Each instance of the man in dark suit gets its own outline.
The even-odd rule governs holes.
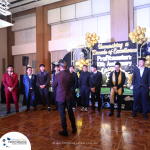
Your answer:
[[[50,76],[48,71],[45,71],[45,66],[44,64],[40,64],[40,67],[39,65],[41,72],[40,70],[37,74],[37,84],[39,88],[41,97],[42,97],[43,104],[43,108],[40,110],[45,110],[46,108],[46,102],[47,102],[48,107],[48,111],[51,111],[49,98],[48,94],[48,90],[50,81]],[[46,101],[44,100],[46,99]]]
[[[109,79],[110,85],[110,91],[111,89],[110,96],[110,103],[111,113],[110,111],[109,116],[112,116],[114,113],[114,101],[117,95],[118,110],[117,111],[117,117],[120,117],[121,107],[122,93],[123,95],[124,90],[123,86],[125,82],[126,76],[125,78],[125,73],[120,70],[121,64],[118,62],[116,62],[115,65],[115,71],[111,72],[110,75]]]
[[[27,109],[25,110],[26,112],[30,110],[30,104],[31,104],[30,100],[32,100],[32,104],[34,108],[34,111],[37,111],[37,106],[35,97],[36,85],[36,75],[32,74],[32,67],[28,67],[27,70],[27,75],[24,75],[23,78],[23,83],[25,86],[25,93],[26,97]]]
[[[72,93],[73,95],[73,99],[72,101],[73,111],[77,110],[76,109],[76,95],[75,91],[77,87],[78,79],[77,75],[74,71],[74,66],[70,66],[69,70],[71,74],[72,72],[73,76],[73,80],[71,84]]]
[[[150,86],[150,73],[149,68],[145,67],[145,58],[140,58],[139,61],[139,67],[135,67],[133,75],[132,83],[133,87],[134,103],[133,108],[133,112],[132,117],[133,117],[137,116],[139,101],[140,103],[140,99],[142,99],[143,113],[143,118],[146,119],[147,119],[148,107],[149,92]]]
[[[2,80],[5,87],[5,94],[6,100],[7,110],[7,114],[11,113],[10,112],[11,107],[10,104],[11,95],[12,95],[15,105],[16,109],[16,113],[20,112],[19,111],[18,98],[18,88],[17,86],[18,82],[18,78],[17,74],[13,72],[13,66],[11,65],[10,64],[7,68],[8,73],[4,73],[3,75],[3,79]]]
[[[101,109],[102,103],[100,97],[100,91],[102,79],[102,73],[97,71],[97,67],[96,65],[92,65],[91,68],[92,73],[90,75],[90,80],[91,94],[92,110],[89,111],[89,113],[94,113],[95,111],[95,102],[97,97],[98,102],[98,106],[97,110],[98,108],[98,112],[99,114]],[[95,97],[96,95],[96,99]]]
[[[56,97],[56,101],[58,101],[58,109],[60,114],[63,131],[59,131],[59,134],[64,136],[68,136],[67,126],[66,121],[65,110],[65,106],[67,106],[69,117],[70,120],[72,125],[72,132],[74,135],[77,131],[77,129],[76,127],[74,114],[72,108],[72,101],[73,95],[72,97],[71,83],[73,80],[73,75],[66,71],[67,69],[67,63],[64,61],[63,60],[60,64],[59,63],[60,67],[61,72],[60,73],[56,75],[55,80],[52,85],[52,86],[54,89],[57,85]]]
[[[54,111],[58,109],[58,102],[56,100],[56,95],[57,85],[54,89],[51,87],[51,92],[53,92],[53,95],[55,103],[55,108],[51,110]],[[55,65],[55,69],[54,67],[55,71],[52,75],[52,81],[51,86],[52,84],[54,82],[56,74],[58,74],[60,72],[59,65]]]
[[[89,100],[90,86],[89,80],[90,78],[90,73],[88,72],[88,68],[85,64],[83,67],[83,72],[80,73],[79,82],[79,88],[81,96],[81,100],[82,106],[81,111],[83,111],[87,112],[88,110],[89,104]]]

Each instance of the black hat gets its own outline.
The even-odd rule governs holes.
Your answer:
[[[146,59],[144,58],[139,58],[139,60],[143,60],[145,63]]]
[[[44,64],[40,64],[39,67],[43,66],[44,67],[46,66]]]
[[[8,65],[7,68],[12,67],[13,69],[13,65]]]

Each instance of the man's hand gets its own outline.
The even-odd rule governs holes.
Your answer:
[[[94,93],[95,91],[95,87],[90,89],[92,90],[91,91]]]
[[[11,93],[13,90],[13,88],[9,87],[8,88]]]
[[[113,88],[116,92],[117,88],[115,85]]]
[[[41,90],[42,89],[45,88],[46,85],[40,85]]]

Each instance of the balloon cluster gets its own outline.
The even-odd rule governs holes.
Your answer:
[[[150,55],[147,55],[146,58],[145,66],[149,68],[150,68]]]
[[[75,61],[75,64],[80,71],[83,70],[83,65],[87,65],[87,67],[90,63],[90,60],[89,59],[81,58],[83,59],[79,59],[76,63]]]
[[[127,79],[127,88],[130,88],[132,84],[132,82],[133,74],[128,74]]]
[[[134,31],[129,33],[130,41],[131,39],[132,43],[136,43],[137,41],[137,44],[141,44],[146,41],[147,41],[147,38],[145,36],[146,28],[142,28],[139,26],[138,25]]]
[[[85,38],[87,47],[89,48],[93,46],[97,43],[99,42],[97,41],[101,38],[95,34],[97,33],[90,34],[92,33],[87,32],[86,35],[86,37]]]

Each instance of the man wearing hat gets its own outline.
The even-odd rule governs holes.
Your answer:
[[[50,80],[50,76],[48,71],[45,71],[45,66],[44,64],[40,64],[40,67],[39,65],[41,72],[40,70],[37,74],[37,84],[39,88],[41,97],[43,102],[43,108],[40,110],[45,110],[46,108],[46,101],[48,106],[48,111],[51,111],[49,98],[48,93],[49,84]]]
[[[7,68],[8,73],[4,73],[3,76],[3,83],[5,87],[5,94],[6,100],[7,110],[7,114],[9,114],[11,109],[10,103],[11,95],[12,95],[15,105],[16,109],[16,113],[20,112],[19,111],[18,100],[18,88],[17,86],[18,82],[18,78],[17,74],[13,72],[13,66],[11,65],[10,64]]]
[[[100,113],[100,111],[102,104],[100,97],[100,91],[102,79],[102,73],[97,71],[97,66],[93,64],[91,67],[91,70],[92,72],[90,76],[90,80],[91,94],[92,110],[88,112],[90,113],[94,113],[95,111],[95,102],[97,98],[98,101],[98,113]]]
[[[150,86],[150,73],[149,68],[145,67],[145,58],[140,58],[139,61],[139,67],[135,67],[133,75],[132,83],[133,87],[134,102],[133,107],[133,112],[132,117],[136,117],[137,116],[139,101],[140,103],[140,99],[142,100],[143,114],[143,118],[146,119],[147,119],[148,107],[149,92]]]

